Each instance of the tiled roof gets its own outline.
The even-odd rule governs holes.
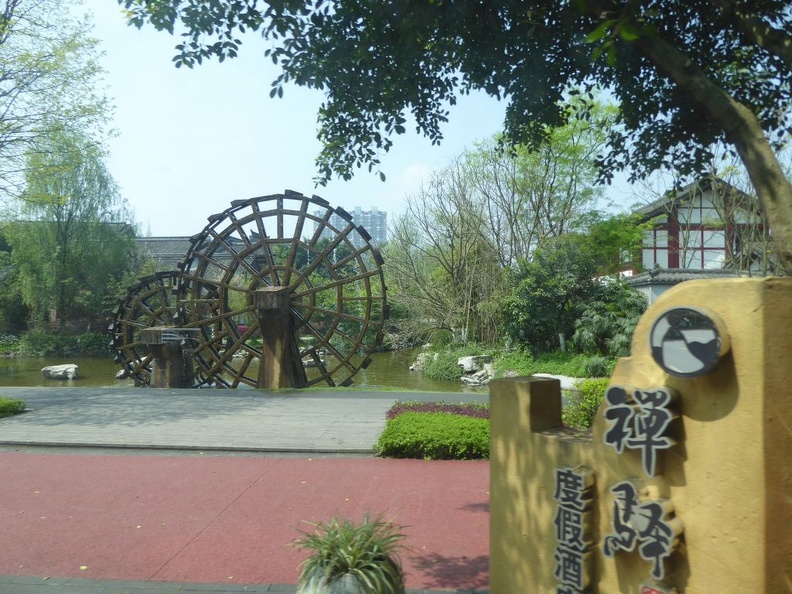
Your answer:
[[[713,181],[717,183],[720,187],[744,199],[749,197],[749,196],[730,184],[718,178],[705,178],[694,182],[680,189],[668,191],[660,198],[654,201],[634,210],[634,213],[645,216],[647,219],[658,215],[667,214],[669,211],[669,204],[676,203],[682,203],[698,193],[706,193],[712,190]]]
[[[654,269],[637,274],[633,276],[624,278],[624,282],[629,285],[635,287],[653,284],[677,284],[681,282],[690,280],[724,278],[734,278],[747,277],[751,276],[748,272],[723,269],[711,269],[707,270],[655,268]]]
[[[136,239],[136,244],[140,252],[144,255],[156,261],[160,269],[167,270],[176,270],[177,264],[183,260],[191,244],[190,237],[148,237]]]

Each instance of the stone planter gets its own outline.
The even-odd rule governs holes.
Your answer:
[[[302,582],[297,587],[296,594],[366,594],[370,592],[360,585],[358,578],[354,575],[348,574],[343,575],[329,583],[325,581],[321,571],[317,570],[311,574]],[[393,592],[399,594],[403,594],[405,590],[403,584],[395,585]]]

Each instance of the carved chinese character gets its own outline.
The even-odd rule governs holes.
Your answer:
[[[556,537],[558,541],[568,547],[578,550],[583,550],[585,546],[583,535],[584,525],[583,514],[578,511],[559,506],[556,511],[556,515],[554,521],[556,528]]]
[[[603,551],[606,556],[612,557],[620,551],[632,551],[637,544],[640,555],[644,560],[652,562],[651,576],[662,580],[665,576],[665,561],[673,551],[683,530],[681,521],[677,518],[672,518],[673,504],[668,500],[639,501],[637,489],[629,480],[611,487],[611,492],[615,495],[613,507],[613,533],[606,535],[603,541]]]
[[[591,580],[591,554],[589,549],[592,545],[590,518],[592,513],[591,498],[593,494],[594,474],[585,468],[557,468],[554,498],[558,505],[554,519],[556,531],[557,544],[554,555],[555,564],[554,575],[563,584],[558,591],[577,594],[587,587]]]
[[[585,581],[584,577],[584,556],[579,550],[572,550],[562,546],[558,546],[555,550],[554,556],[555,562],[554,576],[562,583],[580,590],[584,588]]]
[[[632,395],[632,404],[626,388],[619,386],[611,386],[605,393],[606,406],[604,412],[605,419],[611,423],[603,437],[604,443],[612,447],[620,454],[627,448],[641,451],[643,468],[646,474],[651,477],[655,476],[657,469],[657,457],[660,450],[668,449],[674,445],[675,441],[666,435],[670,424],[674,417],[669,408],[673,398],[672,392],[668,388],[635,389]]]
[[[583,510],[585,506],[584,498],[589,496],[587,492],[591,487],[593,483],[593,476],[590,471],[576,472],[576,470],[571,468],[557,469],[556,474],[556,480],[554,494],[554,498],[558,503],[561,506],[578,510]]]

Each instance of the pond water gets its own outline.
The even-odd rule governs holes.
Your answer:
[[[71,358],[67,359],[49,358],[26,358],[0,359],[0,386],[36,387],[134,387],[130,380],[116,380],[115,375],[119,368],[109,358]],[[372,354],[373,360],[368,369],[362,370],[354,376],[353,387],[371,388],[373,390],[384,388],[391,389],[397,388],[420,391],[463,392],[474,391],[458,382],[437,381],[426,377],[421,372],[410,372],[409,367],[415,359],[416,351],[406,350],[377,353]],[[58,364],[73,363],[79,365],[79,377],[74,380],[50,380],[42,378],[41,367]],[[486,388],[480,388],[475,391],[486,391]]]

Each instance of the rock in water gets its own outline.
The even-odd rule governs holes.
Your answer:
[[[47,366],[41,369],[42,374],[45,379],[59,379],[63,380],[70,379],[75,379],[78,375],[78,366],[75,364],[64,364],[60,365]]]

